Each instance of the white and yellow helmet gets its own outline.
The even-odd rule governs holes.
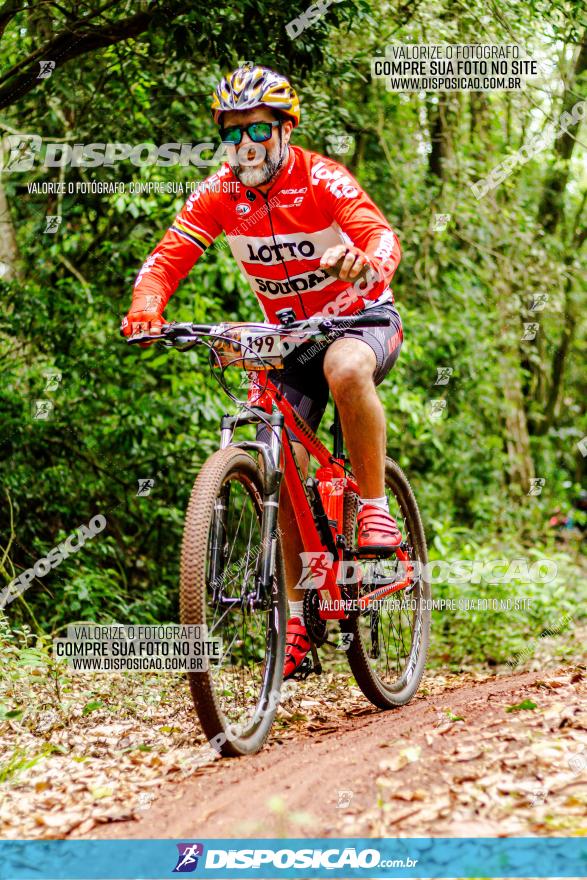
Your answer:
[[[215,123],[219,125],[221,113],[232,110],[248,110],[262,105],[280,112],[289,118],[295,127],[299,124],[301,112],[298,95],[286,77],[268,68],[247,63],[234,70],[231,74],[223,78],[215,90],[211,106]]]

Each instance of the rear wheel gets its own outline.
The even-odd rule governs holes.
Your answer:
[[[263,504],[262,476],[257,463],[245,452],[232,446],[213,454],[204,465],[193,487],[186,517],[181,557],[180,612],[182,624],[206,625],[208,638],[222,640],[219,662],[210,660],[208,670],[188,675],[193,701],[204,731],[212,746],[223,755],[234,756],[253,753],[261,748],[270,730],[279,700],[283,672],[285,641],[285,588],[278,535],[274,537],[275,547],[263,546],[261,527]],[[255,588],[255,576],[265,553],[272,553],[275,561],[271,593],[264,608],[252,608],[251,601]]]
[[[424,671],[429,644],[430,630],[430,594],[430,585],[427,579],[427,551],[425,535],[417,504],[413,492],[405,475],[397,463],[388,458],[386,462],[386,491],[392,516],[396,519],[411,560],[418,563],[415,573],[415,585],[409,593],[401,590],[371,605],[369,609],[340,623],[349,643],[347,657],[357,683],[367,698],[378,707],[385,709],[405,705],[416,693]],[[403,579],[403,568],[394,556],[390,559],[362,561],[364,575],[361,593],[365,594],[376,588],[378,578]],[[357,534],[357,495],[347,492],[344,501],[344,523],[347,546],[356,546]]]

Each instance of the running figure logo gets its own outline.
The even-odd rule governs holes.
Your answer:
[[[299,554],[302,565],[302,571],[298,583],[295,585],[297,589],[320,589],[324,586],[328,572],[332,567],[334,558],[332,553],[320,551],[308,551]]]
[[[144,497],[149,496],[155,484],[155,480],[151,478],[143,478],[138,480],[138,487],[137,496]]]
[[[177,843],[177,848],[179,853],[177,863],[173,871],[181,873],[186,872],[192,872],[196,870],[198,863],[198,859],[203,855],[204,847],[202,843]]]

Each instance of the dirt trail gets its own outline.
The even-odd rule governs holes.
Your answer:
[[[434,836],[579,834],[587,811],[587,703],[583,666],[539,672],[503,675],[417,698],[404,708],[385,713],[375,710],[320,728],[300,731],[291,739],[279,741],[277,733],[260,754],[246,758],[216,761],[180,783],[167,780],[155,802],[134,820],[95,826],[87,837],[112,838],[326,836]]]

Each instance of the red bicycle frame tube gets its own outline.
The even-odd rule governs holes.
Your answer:
[[[389,595],[398,591],[406,588],[411,585],[414,571],[412,563],[408,555],[405,551],[398,547],[395,552],[397,557],[402,564],[407,576],[404,580],[396,582],[392,585],[388,585],[377,588],[371,592],[362,596],[358,600],[358,606],[362,612],[367,609],[371,602],[383,599]]]
[[[260,381],[249,389],[249,403],[271,414],[274,404],[284,416],[284,431],[282,435],[283,470],[285,479],[283,488],[288,492],[304,548],[308,552],[325,553],[324,543],[318,531],[301,478],[294,460],[293,451],[287,429],[291,431],[307,452],[317,460],[321,468],[330,470],[333,490],[328,498],[323,497],[325,511],[330,521],[336,523],[332,527],[334,538],[343,532],[343,511],[344,491],[350,491],[360,495],[356,481],[345,472],[343,461],[335,458],[271,381],[265,372],[260,371],[256,373]],[[344,609],[344,602],[338,582],[340,562],[344,565],[349,561],[336,558],[324,574],[324,582],[316,587],[319,595],[319,614],[322,619],[345,619],[349,616]],[[406,571],[406,579],[391,585],[384,585],[357,600],[361,610],[366,610],[370,603],[407,587],[412,583],[413,567],[406,552],[397,547],[396,554]]]
[[[329,451],[268,378],[266,373],[258,372],[259,382],[249,392],[249,402],[270,413],[274,403],[284,416],[284,430],[282,437],[284,480],[284,489],[288,492],[304,548],[307,552],[325,553],[324,544],[316,526],[311,508],[294,459],[292,447],[287,431],[289,429],[306,450],[322,467],[331,467],[336,476],[345,482],[350,489],[358,493],[358,487],[355,481],[346,475],[341,462],[335,459]],[[333,564],[329,566],[324,574],[324,582],[317,587],[320,603],[320,616],[324,619],[345,619],[347,615],[344,610],[344,604],[337,580],[339,560],[333,560]],[[334,533],[342,531],[341,521],[337,521]]]

